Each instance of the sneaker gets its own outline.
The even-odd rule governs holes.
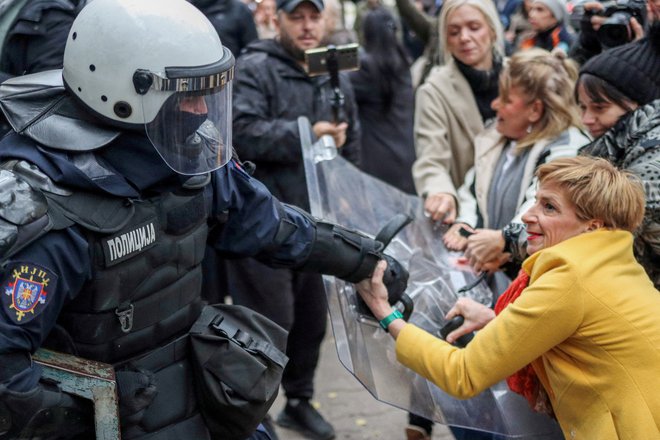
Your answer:
[[[309,402],[308,400],[302,399],[289,399],[285,407],[278,416],[276,421],[279,426],[298,431],[312,439],[317,440],[329,440],[335,438],[335,433],[333,428]]]

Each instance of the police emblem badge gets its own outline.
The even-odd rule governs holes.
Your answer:
[[[55,276],[47,270],[36,265],[26,264],[18,264],[11,269],[8,279],[3,284],[2,289],[4,292],[3,299],[3,303],[14,321],[21,324],[31,321],[44,307],[47,301],[48,295],[47,288],[53,283]]]

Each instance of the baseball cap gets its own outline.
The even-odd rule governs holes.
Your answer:
[[[319,12],[324,10],[324,4],[323,0],[277,0],[276,4],[277,6],[277,10],[281,10],[288,14],[292,12],[297,6],[306,1],[312,4],[317,8]]]

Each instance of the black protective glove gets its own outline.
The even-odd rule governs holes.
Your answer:
[[[382,258],[387,262],[387,268],[383,277],[383,281],[388,291],[388,300],[390,304],[394,304],[402,299],[407,286],[409,275],[408,271],[394,258],[386,254],[382,254]]]
[[[131,370],[128,368],[116,371],[116,375],[120,405],[119,411],[122,429],[138,425],[142,420],[146,411],[155,398],[157,391],[154,374],[144,369],[139,369]]]

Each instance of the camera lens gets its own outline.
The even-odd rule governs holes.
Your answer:
[[[603,45],[607,47],[615,47],[630,42],[632,38],[632,32],[630,26],[631,14],[624,12],[616,12],[607,19],[601,26],[598,31],[598,38]]]

